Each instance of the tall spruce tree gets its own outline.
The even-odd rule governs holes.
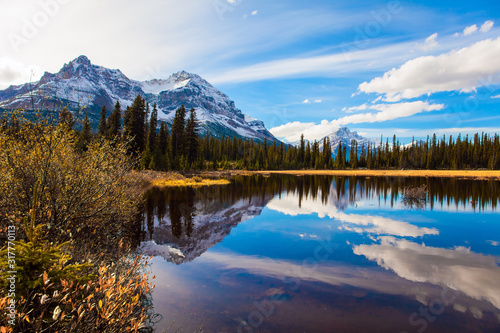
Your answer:
[[[108,118],[107,121],[106,125],[107,129],[107,135],[108,139],[113,139],[117,138],[120,134],[121,126],[121,106],[119,102],[120,101],[117,101],[111,114]]]
[[[144,99],[139,94],[135,99],[132,105],[128,108],[125,116],[124,129],[123,134],[126,139],[130,141],[129,148],[129,152],[133,155],[137,156],[142,153],[145,148],[146,142],[145,123],[146,117],[146,104]]]
[[[170,169],[169,138],[168,128],[166,123],[161,121],[160,125],[160,129],[158,137],[158,150],[160,154],[160,164],[159,169],[162,170],[168,170]]]
[[[79,134],[79,136],[76,145],[78,151],[82,152],[86,151],[92,139],[92,132],[90,123],[87,113],[84,120],[82,130]]]
[[[98,127],[98,135],[102,137],[106,136],[107,129],[106,122],[106,115],[107,111],[105,106],[102,106],[100,116],[100,121]]]
[[[171,150],[172,158],[174,161],[179,159],[181,155],[185,154],[185,139],[184,135],[185,131],[185,120],[186,112],[183,104],[179,109],[176,110],[172,127],[171,140],[170,139],[171,145]]]
[[[195,110],[194,108],[190,110],[190,115],[187,122],[186,127],[186,132],[187,154],[187,160],[189,165],[193,165],[196,161],[198,157],[199,139],[198,131],[197,127],[198,127]]]
[[[156,133],[158,112],[156,103],[155,102],[150,118],[148,129],[148,133],[147,138],[146,147],[143,153],[141,161],[141,167],[144,169],[149,169],[156,170],[160,163],[159,158],[159,151],[157,148],[157,137]]]
[[[302,165],[304,163],[305,155],[305,143],[304,136],[302,133],[300,139],[300,144],[298,154],[298,161],[299,165]]]

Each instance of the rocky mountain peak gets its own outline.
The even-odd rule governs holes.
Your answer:
[[[91,62],[88,57],[84,55],[80,55],[80,56],[71,62],[72,63],[80,64],[82,65],[86,65],[90,66],[91,64]]]
[[[11,109],[54,109],[66,106],[72,111],[80,111],[84,106],[95,127],[99,120],[100,108],[104,105],[108,110],[112,109],[118,100],[123,109],[131,105],[137,95],[142,95],[150,104],[157,103],[159,120],[171,125],[176,109],[183,105],[188,110],[192,108],[196,110],[202,131],[211,135],[219,137],[223,135],[231,137],[235,135],[240,137],[251,138],[258,141],[266,138],[271,141],[278,141],[264,126],[262,122],[255,120],[246,120],[244,115],[229,97],[198,75],[183,70],[173,74],[167,79],[154,79],[147,81],[138,81],[130,79],[117,69],[110,69],[93,64],[88,57],[82,55],[63,66],[60,71],[54,74],[46,72],[39,82],[10,87],[5,90],[0,90],[0,108]]]
[[[347,127],[342,127],[327,136],[330,138],[331,148],[332,153],[335,155],[337,154],[339,145],[341,144],[346,147],[348,154],[350,151],[351,140],[356,140],[358,147],[366,146],[367,148],[369,144],[377,143],[379,140],[371,138],[366,138],[360,135],[356,131],[352,131]],[[358,153],[362,150],[359,148]],[[322,143],[323,139],[320,142]],[[322,144],[319,146],[322,147]]]

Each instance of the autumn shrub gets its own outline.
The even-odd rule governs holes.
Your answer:
[[[144,271],[145,263],[141,256],[124,258],[116,264],[99,266],[96,277],[86,283],[62,280],[56,284],[45,274],[41,275],[43,282],[36,293],[31,293],[27,298],[21,297],[16,303],[16,314],[15,325],[9,325],[4,312],[0,313],[0,332],[96,332],[103,333],[134,332],[152,332],[152,310],[151,293],[153,286],[148,281],[147,276]],[[8,301],[8,297],[2,297],[0,301],[0,309],[5,309]]]
[[[129,174],[135,163],[126,155],[126,144],[116,141],[96,140],[90,143],[85,151],[76,148],[77,135],[65,125],[53,126],[46,123],[19,122],[15,130],[0,129],[0,219],[1,275],[0,288],[6,290],[6,276],[12,268],[6,254],[9,250],[5,231],[10,228],[15,229],[16,325],[8,325],[6,308],[13,299],[2,293],[0,297],[0,332],[149,332],[154,314],[151,305],[151,286],[144,271],[145,259],[132,255],[133,241],[137,242],[140,194]]]
[[[127,174],[136,163],[126,155],[126,144],[101,140],[96,140],[89,145],[87,151],[80,153],[76,150],[77,135],[64,126],[48,126],[42,123],[24,123],[16,133],[0,132],[0,224],[4,227],[12,221],[20,221],[28,214],[33,198],[33,188],[40,179],[39,204],[36,217],[37,223],[46,225],[51,240],[61,242],[75,239],[79,244],[79,250],[108,252],[112,254],[118,240],[127,236],[132,226],[131,217],[136,213],[139,194],[127,181]],[[17,223],[16,227],[22,231],[21,225]]]

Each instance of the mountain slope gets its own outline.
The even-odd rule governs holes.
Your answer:
[[[87,113],[95,125],[98,121],[100,108],[104,106],[110,111],[118,100],[123,109],[131,105],[135,97],[140,94],[151,104],[157,102],[159,113],[159,119],[165,121],[171,125],[176,109],[183,105],[188,110],[192,108],[196,110],[202,132],[219,137],[223,135],[245,137],[260,141],[266,138],[273,141],[277,139],[265,128],[264,123],[243,114],[227,96],[198,75],[182,71],[174,74],[166,80],[156,79],[141,82],[129,79],[119,70],[93,65],[87,57],[81,56],[64,66],[59,72],[54,74],[46,72],[38,82],[12,86],[0,92],[0,108],[9,109],[40,110],[46,111],[57,110],[64,106],[68,106],[71,111]]]
[[[146,255],[157,256],[161,256],[166,260],[178,265],[192,261],[220,242],[240,223],[260,215],[263,209],[272,198],[272,195],[264,194],[261,196],[257,196],[246,199],[240,199],[230,204],[225,202],[225,206],[222,210],[220,205],[213,203],[209,204],[202,202],[196,202],[193,208],[192,226],[190,232],[182,232],[181,235],[174,235],[174,229],[171,216],[167,215],[162,222],[155,217],[154,226],[154,232],[148,240],[141,242],[141,248]],[[152,230],[146,230],[147,233]]]
[[[331,148],[333,155],[337,154],[340,143],[346,147],[347,154],[351,153],[350,152],[351,140],[356,140],[358,147],[358,154],[361,153],[361,148],[364,144],[366,150],[369,144],[373,145],[374,144],[378,146],[380,143],[380,139],[368,138],[362,137],[356,132],[352,132],[349,128],[345,127],[341,127],[336,131],[327,136],[330,138]],[[322,149],[323,139],[321,139],[320,144],[320,149]]]

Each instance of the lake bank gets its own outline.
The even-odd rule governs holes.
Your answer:
[[[301,175],[322,175],[345,176],[362,176],[367,177],[371,176],[378,177],[432,177],[455,178],[482,179],[500,179],[500,170],[274,170],[272,171],[232,171],[231,174],[287,174],[300,176]]]
[[[129,177],[140,183],[144,188],[157,187],[185,187],[189,186],[193,187],[217,185],[226,185],[230,183],[228,178],[239,175],[248,176],[258,174],[264,175],[277,174],[285,174],[299,176],[313,175],[332,176],[382,177],[413,177],[456,178],[482,180],[491,179],[500,179],[500,170],[266,170],[258,171],[238,170],[216,171],[206,171],[182,174],[177,172],[164,172],[143,170],[141,171],[132,171]]]

